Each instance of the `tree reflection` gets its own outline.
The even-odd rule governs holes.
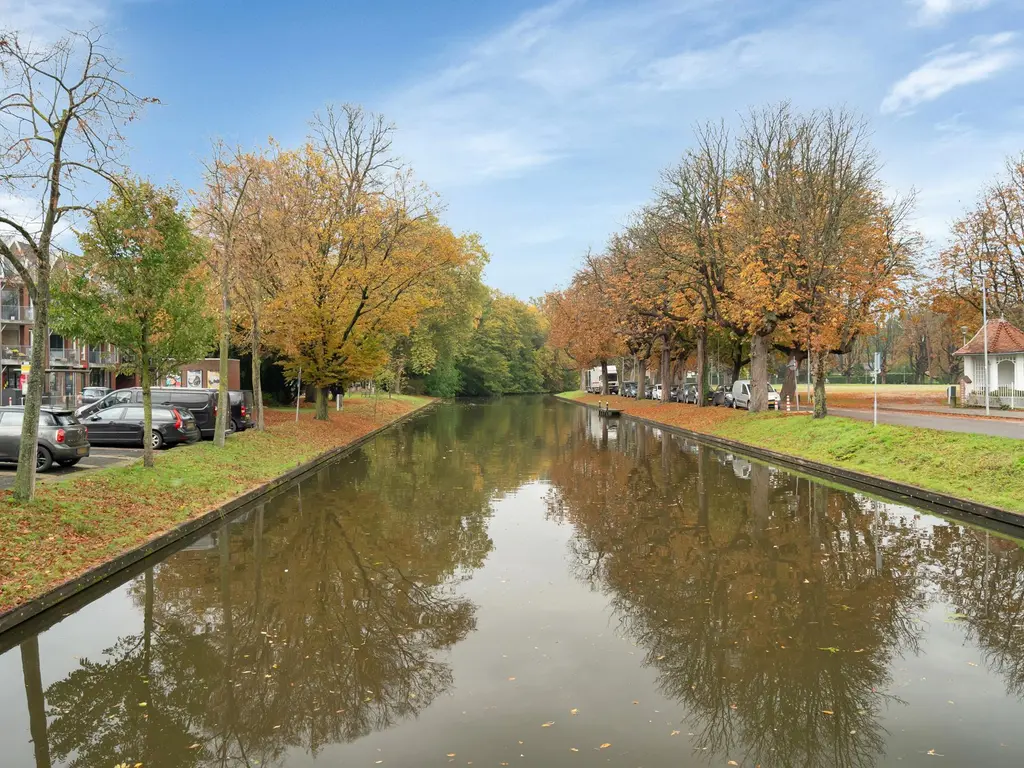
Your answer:
[[[912,618],[925,604],[920,568],[926,554],[916,530],[897,519],[872,515],[869,503],[850,493],[839,492],[663,434],[658,441],[648,429],[619,427],[620,451],[600,451],[589,441],[578,441],[551,469],[550,512],[573,523],[577,531],[571,546],[576,576],[610,593],[626,633],[647,651],[646,662],[658,670],[661,690],[688,708],[697,751],[744,756],[743,764],[819,766],[870,766],[883,754],[885,739],[879,720],[894,655],[916,649],[918,637]]]

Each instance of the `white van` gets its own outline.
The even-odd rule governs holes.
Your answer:
[[[732,404],[732,408],[742,408],[749,409],[750,394],[751,386],[751,380],[738,380],[733,383],[732,393],[733,397]],[[780,402],[780,395],[769,382],[768,386],[768,408],[778,410]]]

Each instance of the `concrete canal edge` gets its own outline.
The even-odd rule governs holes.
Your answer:
[[[762,448],[741,442],[667,424],[648,418],[623,413],[620,417],[653,427],[758,460],[791,468],[828,479],[898,502],[925,506],[939,513],[974,522],[979,518],[997,522],[1018,529],[1024,528],[1024,516],[1015,512],[867,474]],[[597,410],[596,405],[558,396],[562,401]]]
[[[99,565],[39,596],[0,615],[0,652],[10,644],[3,642],[2,637],[6,632],[48,610],[56,608],[77,595],[112,580],[145,559],[149,559],[184,538],[223,521],[251,503],[284,489],[294,481],[355,450],[384,432],[415,417],[436,406],[439,401],[433,400],[387,423],[344,445],[328,450],[284,474],[222,504],[217,507]],[[87,600],[75,606],[73,610],[62,613],[51,623],[55,623],[83,605]]]

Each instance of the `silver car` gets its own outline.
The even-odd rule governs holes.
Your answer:
[[[55,463],[63,467],[70,467],[89,455],[90,449],[86,427],[79,422],[71,410],[43,407],[40,412],[37,447],[37,459],[36,468],[38,472],[46,472]],[[18,458],[24,414],[24,406],[0,407],[0,462],[17,462]]]

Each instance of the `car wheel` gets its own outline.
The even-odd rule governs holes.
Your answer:
[[[241,432],[243,428],[241,422],[236,420],[232,420],[232,424],[234,432]]]
[[[79,458],[74,458],[70,459],[66,459],[58,460],[58,464],[62,467],[70,467],[74,466],[78,464],[80,460]]]
[[[45,472],[49,470],[53,463],[53,458],[49,450],[40,445],[37,449],[36,472]]]
[[[151,445],[153,450],[158,450],[162,448],[164,444],[164,440],[163,437],[159,431],[153,430],[151,437]]]

